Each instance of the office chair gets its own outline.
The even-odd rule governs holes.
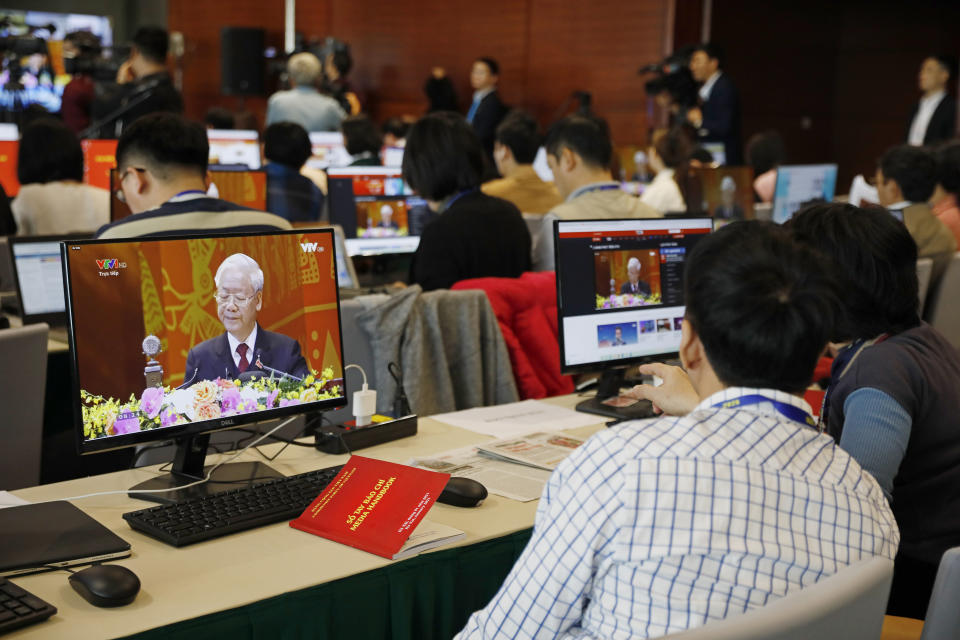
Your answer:
[[[0,330],[0,392],[0,411],[3,415],[0,425],[0,434],[3,444],[0,448],[0,489],[9,490],[39,485],[47,363],[48,324],[40,323],[23,327]]]
[[[919,640],[955,640],[960,630],[960,609],[957,605],[960,600],[960,547],[955,547],[945,552],[941,559],[930,602],[927,610],[922,633]]]
[[[876,640],[880,636],[893,573],[893,560],[876,557],[859,561],[816,583],[756,609],[726,619],[708,623],[701,627],[667,636],[664,640],[809,640]]]
[[[930,258],[918,258],[916,270],[918,279],[919,311],[922,318],[925,310],[925,304],[928,296],[933,266],[933,260]]]
[[[937,286],[930,291],[925,315],[931,325],[938,330],[956,347],[960,347],[960,253],[956,253],[951,258]]]

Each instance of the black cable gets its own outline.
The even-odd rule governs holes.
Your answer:
[[[173,439],[145,446],[136,451],[132,459],[128,468],[133,469],[136,467],[136,463],[143,454],[149,451],[171,445],[173,444]]]
[[[275,435],[272,435],[267,438],[285,443],[289,445],[312,448],[315,446],[310,443],[301,443],[294,440]],[[236,431],[252,434],[252,436],[260,435],[260,432],[251,429],[239,428],[233,430]],[[253,438],[245,438],[236,442],[239,443]],[[239,444],[235,444],[235,448],[240,448]]]

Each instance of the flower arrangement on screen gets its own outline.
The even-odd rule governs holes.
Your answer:
[[[333,377],[333,368],[326,368],[320,373],[315,372],[302,380],[262,378],[247,381],[218,379],[200,381],[184,389],[173,389],[169,387],[147,387],[138,398],[132,393],[126,402],[115,398],[106,398],[81,390],[82,414],[85,439],[93,439],[243,414],[339,397],[341,393],[339,385],[328,386]]]
[[[661,293],[655,293],[647,296],[636,294],[613,294],[606,296],[596,294],[596,309],[608,309],[656,305],[661,304]]]

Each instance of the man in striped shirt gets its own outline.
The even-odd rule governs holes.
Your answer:
[[[838,289],[817,256],[774,225],[750,222],[732,224],[700,242],[687,260],[685,278],[686,309],[680,351],[686,372],[656,364],[647,370],[665,378],[664,386],[636,389],[668,413],[685,415],[623,424],[593,436],[558,467],[549,480],[539,505],[532,539],[488,607],[472,615],[459,638],[655,638],[746,611],[810,585],[860,559],[875,556],[893,558],[900,538],[895,521],[877,482],[830,439],[811,427],[810,407],[801,398],[838,315]]]

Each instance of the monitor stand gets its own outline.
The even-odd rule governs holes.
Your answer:
[[[128,497],[164,504],[174,504],[185,500],[196,499],[233,489],[248,487],[283,475],[265,464],[258,462],[238,462],[225,464],[216,469],[210,481],[181,490],[162,493],[136,493],[145,490],[170,489],[203,479],[213,465],[203,466],[210,437],[210,433],[186,437],[175,440],[176,451],[170,472],[140,483],[130,488]]]
[[[597,386],[597,392],[594,397],[577,404],[576,410],[582,412],[605,416],[619,420],[629,420],[650,418],[655,416],[651,403],[645,399],[624,407],[611,406],[602,402],[605,400],[618,397],[625,383],[625,377],[628,367],[610,367],[603,370]]]

